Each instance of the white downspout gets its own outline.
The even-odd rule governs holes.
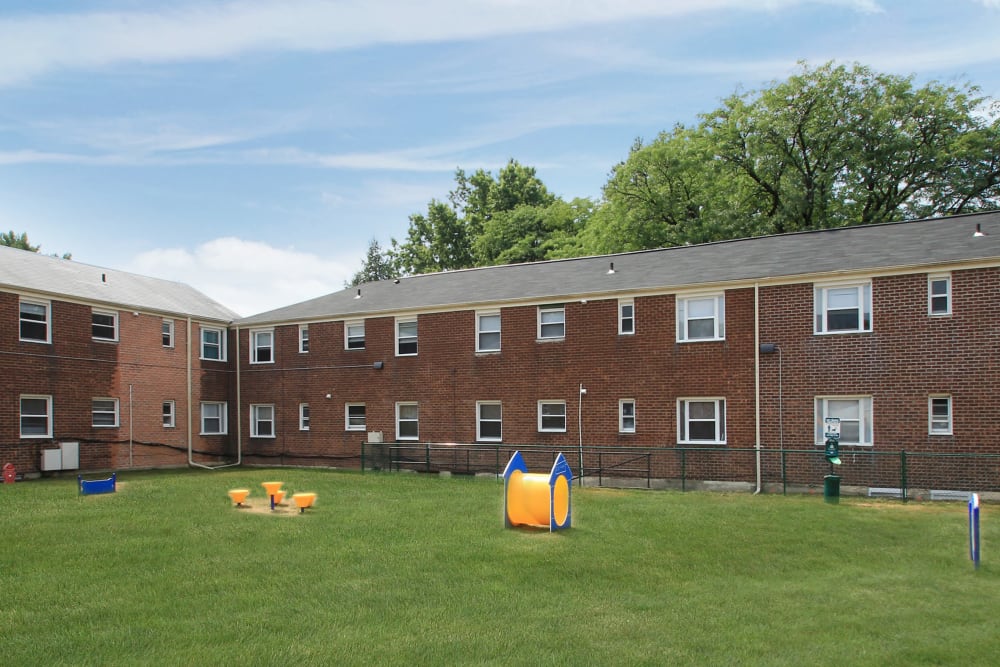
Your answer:
[[[762,490],[761,451],[761,403],[760,380],[760,346],[759,323],[759,283],[754,282],[754,363],[755,385],[755,469],[756,485],[754,495],[759,494]]]
[[[192,384],[192,343],[191,339],[192,329],[192,324],[190,316],[186,319],[186,381],[187,425],[188,459],[189,465],[195,465],[193,459],[193,425]]]

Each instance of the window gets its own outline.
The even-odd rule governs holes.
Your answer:
[[[539,401],[538,406],[538,430],[541,432],[566,432],[566,405],[564,401]]]
[[[825,418],[840,418],[840,445],[872,445],[872,398],[867,396],[855,397],[819,397],[815,399],[816,425],[815,442],[820,445],[824,444]]]
[[[347,403],[345,406],[345,429],[349,431],[366,431],[366,407],[364,403]]]
[[[684,297],[680,296],[676,297],[677,327],[677,342],[712,340],[723,340],[725,336],[724,316],[725,294],[708,295]]]
[[[619,433],[635,433],[636,429],[636,424],[635,401],[632,399],[621,399],[619,402]]]
[[[223,402],[203,402],[201,405],[201,435],[227,434],[227,403]]]
[[[635,333],[635,308],[633,299],[623,299],[618,301],[619,319],[619,334],[624,335],[630,335]]]
[[[725,399],[703,399],[678,399],[678,439],[680,443],[701,444],[725,444],[726,437],[725,428]]]
[[[162,402],[162,424],[164,428],[171,428],[175,427],[176,419],[176,413],[175,402],[171,400]]]
[[[501,348],[501,317],[499,312],[477,313],[476,319],[477,323],[477,327],[476,352],[498,352]]]
[[[109,311],[95,311],[92,311],[92,336],[94,340],[114,341],[118,341],[118,313]]]
[[[565,337],[565,309],[563,305],[557,306],[543,306],[538,308],[538,339],[560,339]]]
[[[21,300],[20,305],[20,340],[25,341],[49,343],[50,339],[49,323],[50,317],[50,305],[46,302],[36,302]]]
[[[411,356],[417,354],[417,320],[397,320],[396,325],[397,351],[397,356]]]
[[[99,428],[112,428],[118,426],[118,400],[109,398],[92,399],[92,426]]]
[[[946,395],[933,395],[929,397],[929,407],[928,411],[929,419],[929,435],[952,435],[952,400],[950,396]]]
[[[309,405],[305,403],[299,404],[299,429],[302,431],[306,431],[310,430],[310,412]]]
[[[299,353],[309,353],[309,330],[308,325],[300,325],[298,329],[299,335]]]
[[[414,440],[418,439],[419,427],[419,407],[417,403],[396,403],[396,424],[397,440]]]
[[[815,333],[838,333],[867,332],[872,330],[871,303],[871,282],[862,284],[831,286],[816,286],[814,295]]]
[[[168,348],[174,348],[174,321],[170,319],[164,319],[162,323],[162,346]]]
[[[275,436],[274,425],[274,406],[262,404],[251,404],[250,408],[251,426],[251,437],[264,438],[272,438]]]
[[[928,311],[931,316],[951,315],[951,279],[950,275],[928,276]]]
[[[500,402],[486,401],[477,402],[477,440],[482,441],[502,441],[502,407]]]
[[[272,330],[263,330],[259,331],[250,331],[251,341],[251,363],[274,363],[274,358],[273,353],[274,335]]]
[[[224,331],[217,328],[201,327],[201,358],[207,360],[226,361],[226,349]]]
[[[21,395],[20,400],[20,438],[52,438],[52,396],[41,396]]]
[[[362,319],[361,321],[345,322],[345,348],[350,350],[359,349],[365,349],[365,323]]]

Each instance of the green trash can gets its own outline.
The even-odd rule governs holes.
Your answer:
[[[824,478],[824,498],[827,503],[839,503],[840,491],[840,477],[836,475],[826,475]]]

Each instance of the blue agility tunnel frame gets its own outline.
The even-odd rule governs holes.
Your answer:
[[[112,493],[116,492],[116,473],[113,473],[110,478],[99,480],[85,480],[78,474],[79,495],[91,495],[108,493]]]

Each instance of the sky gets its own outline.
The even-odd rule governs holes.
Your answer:
[[[359,270],[370,242],[405,238],[411,214],[425,212],[430,199],[446,200],[456,169],[498,171],[511,159],[534,168],[549,190],[563,198],[598,198],[613,166],[625,159],[635,138],[650,140],[679,123],[691,125],[734,92],[760,90],[795,73],[798,63],[862,63],[878,71],[955,85],[976,84],[987,98],[1000,100],[1000,0],[231,0],[3,0],[0,4],[0,229],[24,233],[47,254],[71,253],[75,261],[188,283],[245,317],[339,290]]]

